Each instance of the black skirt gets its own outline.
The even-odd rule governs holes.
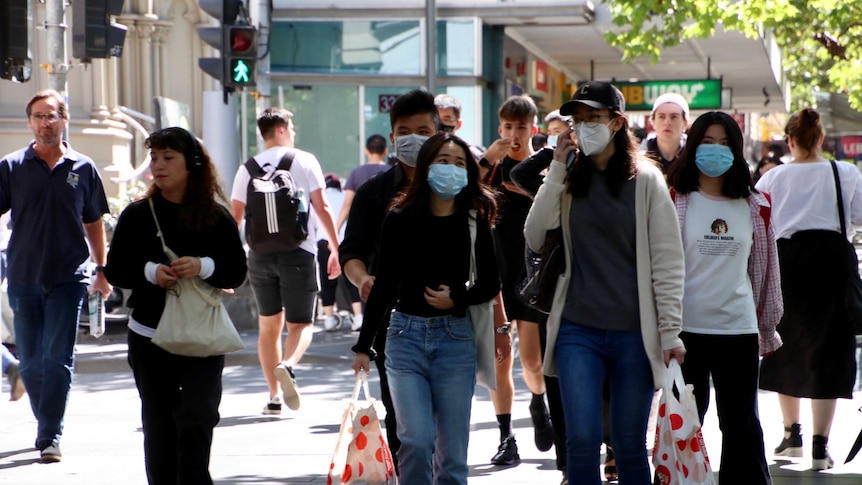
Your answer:
[[[790,239],[779,239],[777,243],[781,275],[781,283],[785,313],[776,329],[785,344],[771,355],[763,358],[761,365],[760,388],[791,396],[820,399],[851,398],[856,376],[855,345],[854,330],[844,311],[843,304],[848,273],[846,253],[846,240],[839,232],[820,230],[796,232]]]

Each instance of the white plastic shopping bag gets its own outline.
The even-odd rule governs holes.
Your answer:
[[[375,400],[370,396],[368,384],[364,374],[360,373],[356,381],[351,399],[343,415],[340,431],[328,473],[327,485],[398,485],[394,469],[394,464],[389,447],[384,438],[375,408]],[[359,401],[359,389],[363,389],[366,401]]]
[[[653,458],[656,485],[712,485],[716,483],[702,435],[695,399],[693,393],[693,386],[685,384],[679,363],[673,358],[666,372],[659,407]],[[679,399],[674,394],[674,385],[678,389]]]

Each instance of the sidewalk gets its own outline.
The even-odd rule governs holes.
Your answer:
[[[295,485],[324,483],[346,399],[352,390],[354,378],[350,365],[355,334],[348,332],[326,333],[318,331],[307,355],[296,369],[303,407],[295,413],[286,409],[281,418],[259,414],[267,397],[256,354],[256,332],[243,332],[246,349],[228,357],[224,375],[224,394],[220,410],[222,418],[214,436],[211,471],[216,484]],[[139,399],[126,360],[123,334],[114,332],[98,340],[83,336],[78,346],[77,371],[66,416],[66,428],[62,445],[64,460],[61,464],[41,465],[32,446],[35,424],[26,398],[13,403],[0,396],[0,484],[29,485],[57,484],[122,485],[145,484]],[[560,484],[561,474],[555,469],[553,452],[540,453],[534,447],[528,409],[530,395],[520,377],[520,366],[516,362],[516,400],[512,417],[523,463],[511,468],[498,468],[487,463],[499,443],[493,407],[485,390],[479,387],[475,397],[468,459],[471,485]],[[855,401],[840,400],[830,441],[831,450],[837,468],[824,473],[809,472],[810,455],[798,460],[771,464],[775,484],[846,485],[862,483],[862,456],[847,465],[841,465],[862,424],[862,414],[855,411],[862,402],[862,394],[857,393]],[[761,397],[761,413],[768,451],[775,445],[781,434],[781,418],[775,394],[765,393]],[[720,461],[720,438],[713,406],[705,422],[704,433],[713,463]],[[810,413],[803,404],[803,430],[810,430]],[[377,393],[376,372],[372,372],[371,393]]]

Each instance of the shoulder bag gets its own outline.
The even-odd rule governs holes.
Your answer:
[[[166,292],[165,307],[152,340],[154,344],[173,354],[191,357],[206,357],[220,355],[240,350],[245,347],[222,302],[222,289],[211,286],[196,275],[192,278],[180,278]],[[167,247],[154,208],[151,198],[149,203],[163,250],[170,260],[178,259],[178,255]]]
[[[477,383],[491,390],[496,390],[495,339],[494,316],[494,299],[485,302],[469,306],[468,311],[474,332],[474,339],[477,361]],[[470,249],[470,268],[469,279],[466,285],[468,289],[474,285],[477,278],[477,267],[475,254],[476,228],[476,211],[471,210],[468,217],[471,244]]]
[[[830,163],[832,167],[835,182],[837,197],[837,202],[842,236],[846,243],[846,263],[848,271],[847,282],[845,293],[845,311],[857,335],[862,335],[862,280],[860,280],[858,256],[856,252],[855,247],[852,243],[846,240],[846,226],[843,200],[839,176],[836,163],[833,159]]]
[[[522,301],[528,306],[546,314],[550,313],[557,283],[560,277],[564,272],[566,263],[565,259],[562,227],[547,230],[537,270],[528,278],[520,294]]]

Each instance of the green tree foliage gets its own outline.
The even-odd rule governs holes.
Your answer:
[[[623,61],[645,56],[658,63],[662,49],[675,46],[690,38],[707,38],[714,35],[719,25],[728,31],[738,31],[750,38],[759,38],[772,34],[778,46],[784,50],[783,65],[792,90],[791,104],[795,107],[811,105],[813,92],[837,92],[849,95],[851,106],[862,112],[862,1],[854,0],[608,0],[614,23],[620,30],[606,34],[606,41],[624,52]]]

